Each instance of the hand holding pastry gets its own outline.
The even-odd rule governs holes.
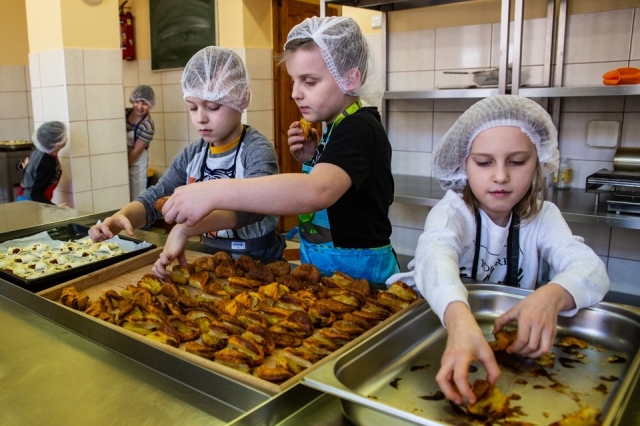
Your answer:
[[[164,196],[160,198],[156,200],[156,201],[154,204],[154,208],[159,211],[162,212],[162,209],[165,203],[169,200],[170,196]]]
[[[121,214],[116,213],[112,216],[107,218],[101,223],[94,225],[89,229],[88,233],[94,243],[103,241],[112,238],[124,229],[129,236],[133,236],[133,228],[128,218]]]
[[[311,123],[307,122],[303,117],[300,121],[292,123],[287,133],[288,135],[288,142],[291,154],[300,162],[304,162],[312,158],[318,145],[318,135],[316,130],[311,127]]]
[[[152,272],[163,279],[168,278],[169,272],[166,268],[175,260],[178,259],[179,264],[185,266],[187,265],[186,259],[184,253],[184,249],[188,241],[188,236],[183,231],[185,227],[184,225],[175,225],[172,229],[168,237],[162,252],[152,268]]]
[[[465,397],[471,404],[475,403],[477,398],[472,391],[467,380],[470,365],[474,360],[483,364],[487,373],[487,381],[491,384],[495,384],[500,375],[500,371],[492,351],[475,319],[466,305],[462,302],[457,301],[449,304],[445,312],[444,318],[448,331],[447,345],[441,361],[441,367],[436,376],[436,380],[445,396],[457,404],[461,405]]]

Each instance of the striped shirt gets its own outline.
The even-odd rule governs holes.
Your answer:
[[[148,114],[141,122],[137,124],[137,132],[136,129],[136,124],[131,124],[127,118],[126,123],[126,128],[127,132],[131,131],[135,132],[134,142],[140,140],[148,144],[152,141],[155,131],[155,127],[154,122],[150,115]],[[132,112],[132,108],[126,108],[126,117],[128,118],[131,112]]]

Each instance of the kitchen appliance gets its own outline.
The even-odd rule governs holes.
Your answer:
[[[613,171],[603,169],[587,177],[586,182],[586,191],[596,193],[596,205],[599,204],[599,195],[602,193],[613,194],[613,197],[607,200],[608,211],[619,213],[629,213],[640,214],[640,148],[621,147],[617,149],[613,162]]]

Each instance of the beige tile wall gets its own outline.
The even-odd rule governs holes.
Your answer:
[[[472,83],[472,75],[443,74],[445,70],[471,71],[499,65],[499,23],[461,27],[390,33],[387,82],[389,90],[429,90],[438,87],[458,86]],[[603,72],[621,67],[634,66],[640,68],[640,8],[568,16],[567,27],[564,86],[600,86]],[[622,122],[620,146],[640,147],[640,97],[568,98],[563,100],[559,133],[561,155],[571,159],[574,171],[573,187],[584,188],[587,176],[602,168],[611,169],[615,148],[594,148],[587,145],[587,128],[589,120],[618,120]],[[431,154],[433,147],[455,121],[475,100],[400,100],[388,102],[387,130],[393,149],[392,170],[396,173],[424,176],[431,176]],[[605,227],[570,224],[575,234],[582,236],[607,264],[613,290],[640,294],[637,277],[640,273],[640,231]],[[421,206],[394,204],[389,212],[393,227],[392,243],[398,253],[412,256],[429,209]],[[544,60],[545,19],[525,20],[523,39],[523,84],[542,84],[542,68]],[[369,35],[367,40],[380,53],[380,35]]]
[[[65,203],[79,210],[94,212],[113,210],[124,206],[129,200],[126,142],[122,88],[121,50],[74,49],[59,49],[29,55],[29,66],[34,128],[47,121],[56,120],[65,122],[69,129],[69,143],[59,154],[63,172],[61,180],[54,194],[53,203]]]
[[[191,142],[200,138],[192,124],[183,96],[181,85],[182,70],[152,71],[149,58],[123,62],[123,94],[126,106],[130,106],[129,95],[136,86],[144,84],[153,87],[156,97],[156,106],[150,111],[155,124],[156,133],[149,149],[149,165],[159,178],[170,165],[172,160]],[[243,122],[257,129],[273,142],[273,51],[269,49],[248,48],[235,50],[245,62],[251,79],[252,98],[249,106],[243,115]]]

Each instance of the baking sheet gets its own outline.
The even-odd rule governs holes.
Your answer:
[[[611,424],[619,410],[625,403],[625,395],[634,383],[639,364],[640,318],[636,312],[613,305],[603,303],[582,310],[573,318],[560,317],[558,323],[558,337],[571,336],[589,341],[589,348],[575,350],[587,356],[579,361],[566,361],[577,357],[555,346],[552,351],[556,356],[554,366],[543,370],[534,361],[515,355],[498,353],[497,357],[502,373],[497,385],[506,396],[514,398],[510,402],[511,407],[520,407],[521,416],[510,420],[546,425],[559,420],[586,405],[598,408],[602,411],[603,424]],[[446,400],[432,400],[420,398],[433,396],[439,389],[435,379],[446,343],[447,334],[436,315],[424,305],[332,363],[305,377],[305,384],[341,397],[345,413],[355,424],[403,424],[409,423],[430,425],[449,424],[479,424],[483,423],[455,412]],[[509,309],[529,292],[524,290],[485,285],[469,285],[469,301],[473,312],[488,340],[493,340],[492,331],[494,319]],[[469,374],[469,381],[486,378],[486,374],[481,364],[473,363],[479,370]],[[606,360],[614,355],[625,358],[627,362],[611,363]]]
[[[15,275],[8,271],[0,270],[0,277],[29,290],[36,292],[53,286],[88,273],[122,261],[143,253],[156,247],[156,246],[147,242],[124,236],[118,235],[111,239],[104,241],[104,243],[113,242],[117,243],[120,247],[128,252],[93,262],[37,278],[31,279]],[[25,229],[25,236],[0,242],[0,253],[5,253],[10,246],[26,247],[37,243],[46,244],[53,249],[59,248],[64,242],[81,240],[88,237],[89,227],[77,224],[68,224],[34,234]]]
[[[395,321],[413,308],[424,303],[424,299],[419,299],[415,302],[346,344],[334,352],[292,378],[280,384],[270,382],[187,352],[184,348],[186,344],[182,343],[179,349],[155,341],[144,336],[106,322],[91,317],[80,311],[74,311],[88,320],[96,321],[105,326],[168,352],[174,355],[243,383],[272,395],[276,394],[299,382],[303,376],[343,353]],[[84,295],[89,296],[90,301],[95,301],[108,290],[114,290],[119,293],[129,285],[136,285],[143,275],[151,273],[153,265],[162,249],[156,249],[141,256],[96,272],[38,293],[42,297],[60,303],[63,289],[72,285]],[[191,262],[207,254],[186,250],[185,255],[187,262]],[[190,286],[185,286],[192,297],[200,294],[200,290]],[[266,365],[275,360],[268,358],[264,360]],[[165,297],[159,294],[160,299]]]

